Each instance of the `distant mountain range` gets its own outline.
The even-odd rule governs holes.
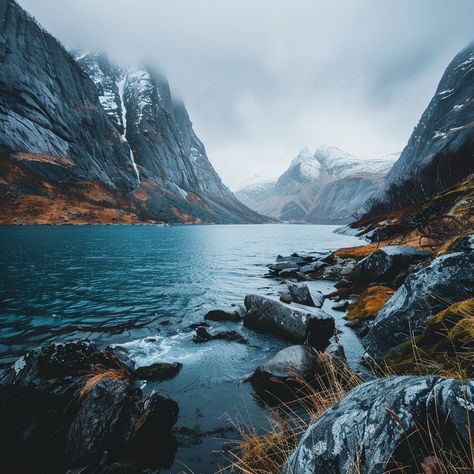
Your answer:
[[[331,223],[335,224],[346,223],[356,219],[356,215],[364,211],[364,206],[368,200],[378,194],[383,186],[383,178],[400,154],[388,155],[379,159],[370,159],[349,154],[336,147],[323,146],[317,149],[315,154],[304,148],[291,163],[288,169],[275,181],[265,181],[253,183],[242,187],[236,192],[236,196],[245,204],[258,212],[284,221],[312,223]]]
[[[264,218],[240,203],[224,184],[208,160],[204,146],[195,133],[183,103],[173,97],[166,79],[161,75],[145,67],[122,68],[110,63],[106,56],[78,52],[70,53],[13,0],[0,0],[0,204],[0,223],[79,223],[86,222],[115,223],[140,222],[230,223],[265,222]]]

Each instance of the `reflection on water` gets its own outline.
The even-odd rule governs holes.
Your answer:
[[[118,344],[127,347],[138,366],[160,361],[179,361],[185,365],[177,378],[160,384],[147,384],[145,391],[158,387],[180,403],[179,429],[183,439],[170,472],[178,472],[184,463],[196,472],[212,472],[223,459],[217,452],[224,446],[222,438],[235,437],[224,414],[249,418],[263,425],[266,413],[254,400],[248,384],[238,385],[238,380],[287,344],[276,337],[255,333],[233,323],[213,323],[215,328],[238,329],[249,341],[249,345],[218,341],[197,345],[192,342],[191,324],[201,320],[206,311],[241,303],[247,293],[276,294],[281,283],[264,277],[265,265],[272,262],[277,254],[322,251],[361,243],[357,238],[334,234],[332,226],[237,225],[233,226],[179,226],[167,228],[149,226],[26,227],[0,229],[0,364],[4,366],[29,349],[46,342],[84,337],[96,340],[101,345]],[[356,362],[361,353],[360,343],[350,331],[339,325],[344,333],[340,336],[350,360]],[[311,282],[310,286],[327,293],[333,288],[329,282]],[[340,319],[341,313],[332,312],[329,300],[323,308]]]

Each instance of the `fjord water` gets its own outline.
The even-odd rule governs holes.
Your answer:
[[[177,425],[179,446],[170,472],[213,472],[226,463],[221,451],[229,446],[228,441],[237,437],[230,420],[238,419],[264,427],[268,412],[253,398],[250,384],[239,384],[240,379],[289,343],[276,337],[247,330],[239,323],[213,323],[209,331],[236,329],[248,339],[249,345],[223,341],[194,344],[192,338],[194,331],[188,326],[200,321],[208,310],[242,304],[246,294],[255,293],[277,295],[283,283],[264,277],[267,264],[272,263],[278,254],[321,252],[339,247],[363,244],[357,238],[333,233],[335,226],[307,225],[230,225],[226,226],[182,226],[168,227],[148,226],[0,227],[0,364],[4,368],[28,350],[49,342],[87,337],[101,346],[118,345],[126,348],[137,365],[146,365],[156,362],[181,362],[185,366],[175,379],[157,384],[145,384],[143,391],[161,390],[179,402],[180,418]],[[333,312],[328,299],[323,308],[335,316],[350,364],[356,366],[362,352],[360,341],[341,323],[342,313]],[[310,287],[328,293],[334,288],[331,282],[309,282]]]

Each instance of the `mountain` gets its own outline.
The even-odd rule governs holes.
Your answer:
[[[441,79],[434,96],[421,117],[399,159],[387,175],[384,188],[369,213],[374,215],[395,210],[424,201],[460,182],[474,173],[474,41],[456,55],[448,66]]]
[[[365,157],[357,157],[333,146],[320,146],[313,155],[308,149],[303,149],[274,184],[270,182],[243,187],[236,192],[237,197],[247,203],[250,207],[263,214],[286,221],[314,223],[346,223],[355,219],[355,214],[362,212],[368,199],[376,195],[383,185],[383,178],[399,155],[395,154],[378,159],[369,159]]]
[[[0,170],[2,223],[156,222],[229,223],[262,222],[263,218],[240,203],[223,183],[208,160],[204,146],[195,133],[184,105],[172,96],[168,83],[162,75],[144,67],[121,68],[113,64],[103,55],[69,53],[13,0],[0,0]]]

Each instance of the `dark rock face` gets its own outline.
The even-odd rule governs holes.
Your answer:
[[[194,132],[184,105],[172,96],[167,81],[159,74],[139,67],[123,69],[111,64],[105,56],[76,53],[77,62],[53,37],[47,33],[13,0],[0,0],[0,174],[6,178],[6,199],[2,199],[2,222],[8,223],[16,214],[24,222],[71,222],[111,220],[121,222],[205,222],[228,223],[263,222],[264,218],[242,205],[221,181],[208,159],[203,145]],[[61,201],[71,211],[59,216],[52,214],[51,200]],[[29,197],[29,207],[13,206],[25,197]],[[113,210],[113,218],[105,212],[101,212],[104,208]]]
[[[26,168],[42,178],[63,179],[93,179],[113,188],[132,190],[138,185],[137,175],[133,171],[129,152],[101,106],[96,88],[91,80],[83,74],[79,66],[57,41],[38,26],[31,17],[12,0],[2,0],[0,10],[1,15],[0,70],[0,131],[2,156],[21,163]]]
[[[196,333],[193,337],[193,341],[196,343],[200,343],[207,342],[213,340],[224,340],[233,342],[237,342],[242,344],[246,344],[247,340],[240,334],[236,330],[218,332],[215,334],[210,334],[205,327],[201,326],[196,328]]]
[[[231,312],[222,310],[211,310],[204,316],[204,320],[216,321],[217,322],[222,321],[226,321],[237,322],[241,320],[241,315],[236,311]]]
[[[18,360],[3,376],[0,386],[0,414],[2,418],[1,439],[8,439],[8,443],[0,445],[0,457],[4,466],[21,466],[42,465],[47,472],[55,472],[72,468],[88,468],[94,473],[124,458],[134,466],[141,465],[142,461],[134,456],[135,444],[149,442],[159,430],[164,441],[170,437],[169,431],[177,419],[178,407],[175,401],[163,396],[157,404],[154,393],[144,401],[141,391],[133,382],[131,370],[116,357],[112,350],[99,351],[94,344],[84,341],[56,344],[34,350]],[[154,426],[153,433],[145,426]]]
[[[391,283],[402,273],[407,271],[409,267],[412,263],[422,261],[433,255],[429,252],[405,246],[389,246],[383,247],[378,250],[357,263],[352,273],[352,280],[358,283]]]
[[[448,66],[442,77],[435,94],[413,132],[399,159],[386,176],[386,187],[413,180],[421,185],[419,194],[404,196],[400,195],[401,203],[392,202],[392,207],[399,207],[413,202],[425,200],[427,195],[432,195],[447,188],[469,176],[474,170],[474,100],[474,43],[471,43],[456,56]],[[383,199],[389,200],[388,195],[383,195]],[[415,187],[411,186],[412,194]]]
[[[419,465],[432,449],[426,437],[429,430],[440,435],[445,446],[450,449],[468,452],[469,427],[474,421],[474,415],[471,402],[474,398],[474,381],[464,382],[436,377],[403,376],[375,380],[359,386],[353,390],[340,402],[328,411],[314,424],[310,426],[281,472],[290,474],[322,473],[329,474],[346,474],[356,465],[361,472],[380,474],[396,467],[396,462],[408,465]]]
[[[370,327],[370,331],[363,341],[368,354],[373,357],[379,357],[389,350],[410,339],[410,331],[417,335],[425,328],[427,323],[433,316],[451,303],[469,298],[474,292],[474,252],[456,252],[440,256],[433,260],[431,264],[408,277],[404,283],[383,307]]]
[[[334,319],[323,311],[315,308],[311,308],[293,303],[289,305],[272,298],[256,295],[248,295],[245,299],[245,304],[247,312],[244,318],[244,325],[250,328],[270,332],[295,342],[300,343],[307,341],[312,345],[318,349],[324,349],[328,344],[330,338],[334,335],[335,325]]]
[[[138,367],[134,372],[134,376],[138,379],[143,380],[156,381],[160,381],[175,377],[183,367],[182,363],[175,362],[173,363],[157,363],[147,366]]]

